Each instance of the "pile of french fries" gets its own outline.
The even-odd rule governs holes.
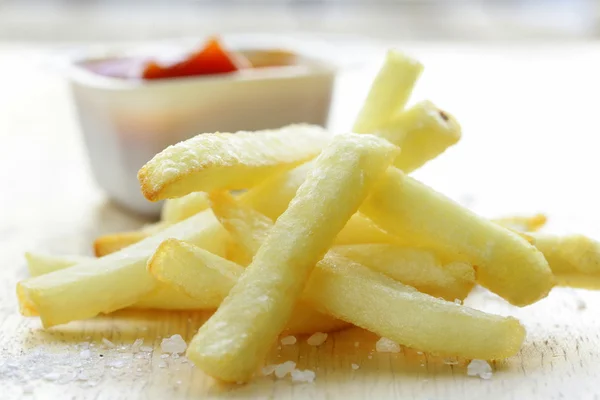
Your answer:
[[[332,134],[316,126],[294,125],[276,130],[253,132],[203,134],[163,150],[138,172],[142,192],[150,201],[166,200],[160,222],[139,231],[98,237],[94,245],[97,258],[53,256],[26,254],[32,277],[17,284],[21,312],[27,316],[39,316],[45,328],[129,307],[172,309],[210,309],[217,310],[192,339],[186,355],[202,370],[219,380],[237,382],[251,380],[279,335],[335,331],[353,324],[403,345],[435,354],[487,360],[505,358],[517,354],[526,334],[523,326],[514,318],[488,314],[460,304],[476,283],[483,286],[515,305],[524,307],[545,297],[554,285],[582,285],[600,276],[600,244],[583,236],[557,237],[535,232],[545,224],[545,216],[507,218],[493,221],[481,217],[407,175],[458,142],[462,132],[454,117],[426,100],[404,109],[423,66],[397,51],[390,51],[350,134]]]

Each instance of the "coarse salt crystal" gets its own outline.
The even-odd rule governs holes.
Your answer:
[[[144,339],[142,338],[138,338],[132,343],[131,348],[133,352],[135,352],[139,351],[144,342]]]
[[[315,373],[311,370],[303,370],[295,369],[291,371],[291,377],[293,382],[311,383],[314,381],[315,377]]]
[[[274,371],[275,375],[277,378],[281,378],[285,377],[288,373],[290,373],[295,370],[296,363],[292,361],[287,361],[283,363],[278,365],[277,365]]]
[[[490,379],[492,376],[492,369],[487,361],[483,360],[473,359],[469,364],[467,368],[467,376],[478,376],[483,379]]]
[[[83,358],[90,358],[91,354],[90,350],[85,349],[80,352],[80,357]]]
[[[176,354],[184,353],[187,347],[187,344],[179,334],[175,334],[169,338],[166,338],[161,341],[161,349],[163,353],[167,353]]]
[[[296,343],[297,341],[296,337],[294,336],[287,336],[281,339],[281,344],[284,345],[292,345]]]
[[[397,343],[387,338],[381,337],[376,344],[376,350],[377,352],[392,353],[399,353],[400,351],[400,345]]]
[[[45,374],[43,377],[43,379],[50,381],[55,381],[59,379],[60,378],[60,374],[56,372],[52,372]]]
[[[153,347],[147,346],[140,346],[140,351],[145,352],[151,352],[153,351]]]
[[[351,366],[352,369],[355,370],[359,369],[360,368],[358,364],[352,363]]]
[[[158,364],[158,367],[161,368],[166,368],[167,366],[167,365],[164,361],[160,361]]]
[[[163,359],[167,358],[170,356],[167,354],[161,354],[160,358]]]
[[[324,343],[327,339],[328,335],[327,333],[320,332],[316,332],[307,339],[307,343],[311,346],[319,346]]]
[[[267,376],[273,374],[273,373],[277,367],[277,364],[271,364],[264,367],[263,367],[261,371],[264,376]]]
[[[462,305],[462,301],[459,299],[455,299],[454,302],[455,304]]]
[[[458,360],[456,358],[448,357],[450,358],[445,358],[443,361],[444,364],[449,365],[456,365],[458,364]]]
[[[117,346],[114,343],[109,340],[105,338],[102,338],[102,342],[109,348],[114,348]]]

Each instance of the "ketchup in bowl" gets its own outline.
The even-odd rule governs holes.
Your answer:
[[[117,78],[128,79],[158,80],[185,77],[234,73],[242,69],[295,65],[295,54],[282,50],[263,50],[241,51],[236,52],[226,50],[217,37],[211,37],[199,51],[194,52],[179,60],[169,63],[162,63],[152,59],[139,59],[130,57],[116,58],[88,61],[84,66],[89,70],[100,75]]]

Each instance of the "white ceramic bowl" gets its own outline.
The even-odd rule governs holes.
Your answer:
[[[327,122],[336,69],[332,63],[297,52],[300,63],[292,66],[244,70],[234,74],[183,78],[154,81],[136,81],[102,76],[88,70],[81,63],[93,57],[77,57],[70,65],[69,77],[80,124],[86,143],[94,175],[98,183],[114,201],[138,213],[157,216],[161,204],[148,202],[141,194],[136,176],[139,168],[167,146],[189,138],[197,134],[216,131],[229,132],[276,128],[292,123],[310,123],[324,126]]]

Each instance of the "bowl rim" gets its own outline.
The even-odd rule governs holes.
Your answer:
[[[265,81],[296,78],[311,76],[333,76],[340,70],[340,66],[324,57],[307,54],[299,50],[274,46],[270,48],[263,46],[254,47],[246,46],[231,46],[237,51],[273,50],[273,49],[289,51],[295,53],[302,61],[298,65],[280,66],[246,69],[226,74],[204,75],[155,80],[127,79],[102,75],[87,68],[83,63],[97,60],[120,59],[142,57],[144,53],[138,54],[134,51],[130,54],[126,52],[114,52],[105,49],[99,50],[90,50],[78,53],[69,57],[66,67],[67,76],[72,83],[109,90],[131,90],[147,88],[157,88],[161,87],[208,83],[213,84],[223,84],[252,81]]]

